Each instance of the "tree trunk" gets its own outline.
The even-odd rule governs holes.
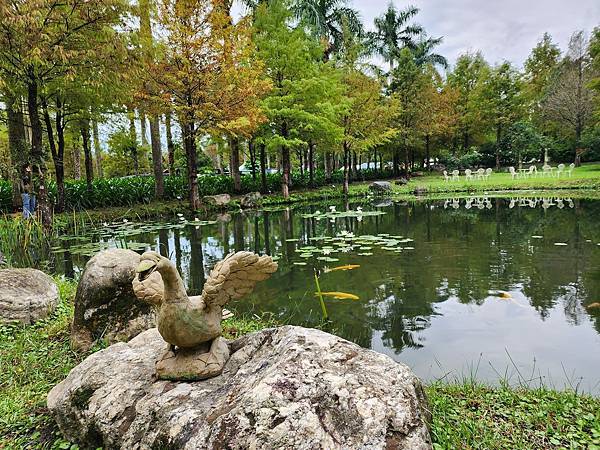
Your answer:
[[[147,146],[148,142],[146,132],[146,118],[145,114],[142,110],[138,110],[139,117],[140,123],[141,141],[141,145],[143,146]]]
[[[42,124],[39,115],[38,90],[38,85],[34,73],[30,73],[27,85],[28,95],[28,108],[31,131],[31,150],[32,176],[35,180],[34,184],[34,191],[37,195],[37,201],[44,229],[48,232],[52,229],[52,207],[47,196],[47,189],[45,177],[45,170],[42,141]]]
[[[256,168],[256,150],[255,145],[253,139],[251,139],[248,143],[250,158],[251,172],[253,181],[256,181],[257,177]]]
[[[56,208],[57,212],[64,212],[66,204],[64,180],[64,157],[65,145],[64,130],[65,126],[63,118],[62,107],[61,101],[57,99],[56,104],[56,117],[57,143],[57,154],[54,160],[56,174],[57,192],[57,204]]]
[[[426,169],[427,171],[431,171],[430,164],[430,136],[428,133],[425,137],[425,142],[426,152],[425,161]]]
[[[129,123],[129,132],[131,143],[131,153],[134,171],[137,176],[139,173],[139,165],[137,147],[137,138],[135,125],[134,112],[130,110],[128,111]]]
[[[236,193],[241,193],[241,176],[239,167],[240,167],[239,139],[240,138],[230,136],[229,140],[230,154],[230,172],[233,179],[234,191]]]
[[[500,147],[501,131],[501,127],[497,125],[496,132],[496,146],[495,150],[496,168],[497,170],[500,169]]]
[[[312,140],[309,140],[308,145],[308,159],[309,179],[310,185],[313,186],[314,184],[314,144]]]
[[[298,148],[297,153],[299,163],[300,173],[302,177],[304,174],[304,167],[303,150]]]
[[[82,143],[84,154],[85,167],[87,190],[90,195],[92,191],[92,183],[94,178],[93,169],[93,163],[90,145],[90,136],[89,121],[88,119],[84,119],[81,124],[80,128],[82,139]]]
[[[64,165],[61,157],[59,159],[59,154],[54,137],[53,125],[50,117],[47,105],[45,100],[42,100],[42,106],[43,114],[48,138],[48,142],[55,169],[57,189],[57,197],[56,212],[63,212],[65,204],[64,185]],[[59,128],[61,124],[61,115],[60,100],[56,99],[57,106],[56,115],[57,135],[59,132]],[[64,150],[64,135],[61,134],[59,139],[63,139],[61,143]]]
[[[347,196],[349,191],[349,160],[350,154],[346,140],[343,143],[343,192],[344,196]]]
[[[267,189],[266,169],[267,164],[266,157],[266,147],[264,143],[260,143],[260,165],[261,179],[262,193],[266,195],[268,188]]]
[[[393,176],[397,178],[400,174],[399,165],[399,149],[395,145],[393,152]]]
[[[16,211],[22,207],[22,202],[20,189],[21,183],[21,174],[22,168],[27,158],[27,140],[26,140],[23,114],[20,99],[6,93],[5,98],[7,113],[8,140],[11,163],[12,197],[12,202],[13,210]]]
[[[193,121],[191,120],[187,123],[182,123],[183,136],[186,155],[189,188],[188,197],[191,209],[196,210],[200,205],[197,176],[197,159],[195,139],[194,126]]]
[[[281,149],[282,163],[283,174],[282,179],[282,193],[284,198],[287,199],[289,198],[289,192],[291,181],[291,170],[290,151],[288,145],[284,144]],[[282,125],[282,135],[286,140],[288,135],[287,124],[284,122]]]
[[[324,160],[325,170],[325,178],[327,182],[330,182],[332,178],[333,167],[333,161],[332,154],[331,152],[327,152],[326,151]]]
[[[73,178],[77,180],[81,180],[81,160],[80,155],[79,140],[77,139],[73,144],[72,150],[73,168]]]
[[[99,133],[98,128],[98,124],[97,120],[93,120],[92,123],[93,142],[94,146],[94,152],[96,163],[96,171],[98,178],[103,178],[102,157],[102,151],[100,145]]]
[[[163,178],[162,155],[161,143],[160,139],[159,118],[157,114],[150,117],[150,129],[152,153],[153,169],[155,181],[155,197],[160,200],[164,198],[164,183]]]
[[[174,168],[175,161],[174,152],[174,144],[172,135],[171,120],[171,114],[170,112],[165,115],[166,134],[168,155],[169,173],[171,175],[173,175],[175,171]]]

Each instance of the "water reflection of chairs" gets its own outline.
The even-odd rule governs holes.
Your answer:
[[[553,198],[549,197],[551,198],[543,198],[542,201],[542,208],[547,209],[551,207],[556,205],[557,204],[553,202]]]
[[[536,197],[512,197],[508,202],[508,208],[513,209],[517,206],[521,208],[531,208],[533,209],[540,206],[545,210],[554,206],[560,209],[564,209],[565,207],[574,208],[574,203],[571,198],[549,197],[544,197],[540,198]],[[488,196],[481,197],[473,197],[465,198],[464,207],[468,210],[475,208],[478,209],[490,209],[494,206],[492,201]],[[453,198],[444,200],[444,208],[446,209],[450,207],[455,210],[460,208],[461,202],[461,198]]]

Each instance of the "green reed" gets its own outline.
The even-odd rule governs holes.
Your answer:
[[[41,222],[35,218],[26,219],[20,216],[15,217],[4,215],[0,220],[0,251],[3,256],[4,264],[11,266],[36,266],[36,261],[40,255],[48,249],[49,245],[49,237],[44,232],[43,226]]]

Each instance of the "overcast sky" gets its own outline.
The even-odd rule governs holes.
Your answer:
[[[432,37],[443,36],[445,41],[438,48],[438,52],[447,57],[452,65],[458,55],[467,51],[481,50],[489,63],[495,63],[507,60],[521,67],[533,47],[546,31],[552,35],[554,41],[564,50],[573,31],[583,29],[589,32],[596,26],[600,26],[600,0],[419,0],[407,1],[393,0],[396,7],[403,8],[411,4],[421,9],[415,21],[421,24]],[[372,27],[373,19],[382,13],[389,4],[389,0],[353,0],[352,4],[361,14],[363,21],[368,27]]]

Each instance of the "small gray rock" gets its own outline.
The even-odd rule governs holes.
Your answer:
[[[391,192],[392,188],[392,186],[390,182],[384,181],[375,181],[370,184],[369,189],[369,190],[377,194],[386,193],[387,193]]]
[[[74,316],[71,332],[71,345],[75,350],[87,351],[97,339],[102,338],[111,343],[119,341],[127,341],[141,332],[155,326],[155,315],[151,306],[138,300],[133,291],[132,282],[135,276],[135,271],[140,261],[140,255],[132,250],[124,249],[108,249],[97,254],[89,260],[79,282],[74,302]]]
[[[413,190],[413,194],[418,196],[421,195],[425,195],[428,191],[428,189],[426,187],[420,186],[418,187],[417,187]]]
[[[263,330],[229,343],[232,355],[220,376],[199,382],[155,381],[155,362],[167,346],[156,329],[148,330],[127,343],[119,343],[90,356],[71,371],[67,378],[51,390],[46,403],[65,437],[87,448],[136,449],[159,448],[184,449],[387,449],[431,449],[431,441],[427,425],[430,416],[426,398],[421,383],[408,367],[380,354],[319,330],[287,326]]]
[[[240,203],[241,207],[244,208],[257,208],[259,205],[262,198],[262,195],[258,192],[252,192],[247,194],[246,194],[241,198]]]
[[[227,206],[230,202],[231,198],[229,194],[216,194],[218,195],[206,196],[202,197],[202,202],[214,207],[223,207]]]
[[[408,180],[405,178],[403,177],[395,181],[395,184],[398,185],[404,185],[408,184]]]
[[[30,268],[22,269],[0,269],[0,322],[20,322],[26,324],[31,324],[40,319],[47,317],[57,305],[59,294],[57,286],[51,277],[38,270]]]

